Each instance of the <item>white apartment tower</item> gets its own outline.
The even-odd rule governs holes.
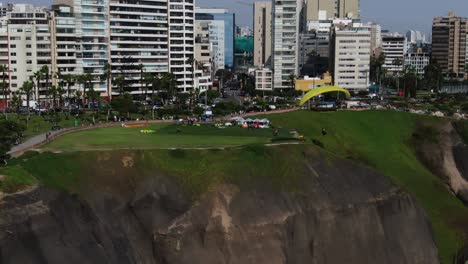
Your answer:
[[[194,72],[193,65],[188,63],[189,59],[194,59],[194,48],[195,44],[194,31],[195,20],[194,5],[194,0],[168,0],[168,15],[169,29],[168,33],[169,37],[169,71],[176,75],[178,88],[180,92],[187,92],[192,89],[194,89],[195,84],[193,82],[194,77],[193,70]]]
[[[406,49],[406,37],[396,34],[393,35],[387,35],[382,37],[382,49],[385,56],[385,60],[383,68],[387,70],[387,73],[392,75],[400,73],[403,71],[405,51]]]
[[[262,67],[269,61],[271,56],[272,42],[272,5],[271,1],[269,2],[255,2],[254,5],[254,66],[258,67]]]
[[[361,28],[345,28],[343,29],[335,28],[331,42],[333,44],[331,52],[334,55],[331,61],[334,71],[334,81],[335,85],[342,87],[351,91],[356,91],[368,89],[369,81],[370,60],[371,48],[371,33],[368,27],[363,27]]]
[[[109,0],[73,0],[72,5],[76,25],[75,32],[77,39],[77,47],[76,62],[79,66],[81,73],[90,74],[94,77],[91,84],[87,83],[81,84],[82,92],[92,89],[101,93],[101,96],[106,96],[107,90],[107,82],[100,77],[104,71],[105,66],[109,60],[109,52],[108,48],[109,44],[108,1]]]
[[[82,65],[77,63],[78,57],[81,56],[81,52],[79,44],[79,39],[76,33],[76,18],[73,11],[73,6],[70,2],[68,5],[64,4],[52,5],[52,18],[50,22],[51,23],[52,43],[51,51],[52,63],[52,72],[62,74],[60,75],[77,74],[81,74],[83,71]],[[54,78],[54,84],[57,85],[57,80]],[[72,89],[75,90],[78,86],[73,86]]]
[[[10,76],[10,88],[11,92],[15,92],[19,90],[23,83],[33,78],[34,72],[38,71],[44,66],[48,66],[48,79],[43,77],[39,85],[35,85],[35,90],[33,96],[36,100],[48,97],[45,87],[46,79],[51,81],[52,77],[51,70],[51,34],[49,28],[49,13],[47,9],[34,7],[28,4],[14,4],[12,11],[7,13],[6,19],[7,19],[8,48]]]
[[[290,79],[290,75],[298,75],[298,51],[299,35],[301,19],[302,1],[298,0],[275,0],[273,7],[273,44],[272,59],[274,82],[274,89],[286,89],[291,88]]]
[[[109,0],[110,24],[110,47],[112,72],[114,76],[122,75],[125,80],[124,88],[126,92],[144,97],[144,93],[147,86],[142,79],[148,73],[156,75],[169,71],[168,32],[168,5],[166,1],[156,0],[137,1],[119,0]]]

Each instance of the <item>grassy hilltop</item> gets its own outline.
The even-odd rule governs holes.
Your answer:
[[[378,111],[319,113],[304,111],[264,116],[282,128],[280,137],[288,137],[288,129],[296,129],[307,138],[306,145],[271,147],[263,146],[272,140],[272,130],[243,130],[239,128],[185,127],[163,124],[152,125],[148,128],[126,129],[119,127],[82,131],[66,135],[47,145],[45,149],[64,152],[34,155],[28,154],[12,162],[9,167],[0,170],[0,174],[7,176],[0,186],[0,190],[8,192],[37,182],[78,194],[89,184],[96,184],[96,179],[103,175],[112,175],[122,160],[113,158],[113,153],[130,156],[128,162],[135,165],[121,171],[134,178],[147,177],[156,170],[176,175],[194,198],[202,194],[218,183],[230,182],[245,186],[260,182],[269,182],[278,188],[290,191],[301,192],[297,182],[303,150],[312,151],[322,147],[332,161],[336,156],[354,160],[374,168],[384,174],[396,184],[414,195],[426,210],[432,223],[442,263],[451,263],[452,257],[460,246],[463,226],[468,220],[468,209],[448,191],[442,180],[431,173],[416,157],[411,141],[415,133],[430,133],[418,131],[418,123],[436,124],[444,121],[437,118],[413,115],[399,112]],[[165,150],[165,148],[211,148],[226,147],[222,149]],[[156,134],[140,134],[140,129],[154,129]],[[326,136],[321,135],[322,127],[328,131]],[[460,129],[466,132],[466,125]]]

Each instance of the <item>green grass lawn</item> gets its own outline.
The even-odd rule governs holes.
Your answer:
[[[65,135],[50,143],[44,146],[45,149],[67,151],[99,150],[100,149],[143,149],[166,148],[205,148],[235,146],[270,142],[273,135],[273,129],[263,129],[249,130],[238,127],[227,127],[223,129],[217,128],[211,125],[193,126],[188,126],[172,124],[152,124],[147,127],[141,128],[125,128],[119,127],[101,128],[90,130],[76,132]],[[142,134],[140,131],[144,129],[156,130],[156,133],[150,134]],[[288,132],[283,130],[277,137],[289,137]]]
[[[440,252],[442,263],[451,263],[451,258],[460,246],[462,230],[455,224],[468,221],[468,210],[458,199],[448,192],[443,182],[424,167],[414,153],[409,143],[415,128],[416,121],[437,122],[437,118],[390,111],[376,111],[354,112],[344,111],[329,113],[319,113],[307,111],[297,111],[292,113],[267,116],[274,124],[297,129],[309,139],[316,139],[323,143],[325,149],[341,156],[361,161],[375,168],[386,175],[396,184],[413,194],[421,203],[429,215],[435,232],[436,241]],[[327,129],[328,135],[322,137],[321,132],[322,128]]]

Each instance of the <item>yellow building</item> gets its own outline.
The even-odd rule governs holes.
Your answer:
[[[332,85],[332,76],[327,72],[323,74],[322,78],[311,78],[307,76],[304,77],[304,79],[297,79],[295,82],[295,90],[300,91],[306,92],[314,88],[320,87],[323,86],[327,86]]]

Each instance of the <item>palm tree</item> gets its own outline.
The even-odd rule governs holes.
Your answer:
[[[295,86],[296,75],[292,74],[290,74],[289,77],[288,76],[291,85],[291,89],[294,90]]]
[[[3,92],[3,99],[5,100],[5,104],[3,109],[3,113],[4,113],[6,119],[8,119],[6,110],[8,106],[8,97],[7,93],[8,89],[8,84],[6,81],[6,74],[4,74],[8,71],[8,67],[7,66],[2,64],[1,66],[0,64],[0,72],[2,72],[2,81],[1,85]]]
[[[99,77],[101,81],[106,81],[107,89],[108,101],[111,101],[112,99],[111,87],[112,73],[112,68],[111,64],[107,62],[104,66],[102,75]]]
[[[35,88],[35,92],[34,94],[36,97],[37,102],[40,106],[40,83],[43,77],[43,72],[40,70],[39,70],[35,72],[34,73],[32,77],[33,78],[36,80]]]
[[[143,64],[140,63],[138,66],[138,70],[140,71],[140,92],[143,92],[144,82],[144,69],[145,69]]]
[[[155,91],[160,89],[162,81],[161,76],[159,75],[155,75],[157,76],[152,75],[151,92],[152,90],[151,97],[153,101],[154,99],[154,95]]]
[[[59,84],[59,86],[57,88],[58,104],[61,109],[63,109],[64,104],[63,99],[63,95],[66,93],[64,88],[62,87],[64,86]]]
[[[56,104],[56,99],[58,95],[58,91],[57,86],[53,85],[52,85],[48,92],[49,94],[52,98],[52,105],[51,103],[52,108],[55,108],[56,107],[55,102]]]
[[[28,121],[30,117],[30,99],[32,95],[34,88],[33,82],[29,81],[25,81],[20,89],[21,93],[25,95],[26,97],[27,110],[28,116]]]
[[[46,100],[48,99],[47,96],[49,93],[50,86],[49,88],[50,80],[50,74],[49,69],[47,65],[45,65],[41,67],[40,71],[41,71],[46,83],[45,84],[45,88]]]
[[[186,64],[189,64],[190,66],[192,78],[192,89],[190,92],[189,104],[189,108],[193,107],[192,106],[193,95],[195,91],[196,87],[195,86],[195,66],[197,63],[197,62],[193,57],[189,57],[186,61]]]
[[[119,95],[122,96],[124,92],[125,78],[123,75],[119,75],[114,79],[113,84],[114,82],[117,87],[118,87],[119,91]]]
[[[89,87],[89,89],[93,88],[92,81],[94,80],[94,76],[91,74],[90,73],[86,73],[86,74],[79,75],[78,80],[79,83],[83,84],[83,104],[86,104],[87,92],[87,84]]]
[[[172,97],[173,99],[177,84],[175,75],[172,73],[165,73],[162,75],[161,82],[161,89],[162,91],[165,95],[165,105],[169,101]]]
[[[148,73],[148,72],[143,75],[142,84],[143,82],[145,86],[144,95],[146,101],[148,91],[148,87],[153,84],[154,80],[155,77],[154,77],[153,73]]]

